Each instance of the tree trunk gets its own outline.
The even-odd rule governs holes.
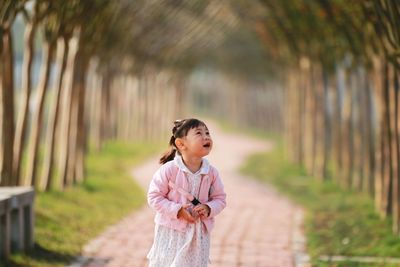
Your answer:
[[[384,60],[379,58],[375,58],[374,62],[374,71],[372,72],[373,76],[374,88],[376,92],[376,96],[379,108],[380,108],[377,112],[377,118],[379,118],[379,125],[377,128],[377,142],[376,157],[376,167],[374,189],[374,199],[376,210],[383,218],[384,214],[383,202],[384,174],[385,174],[384,169],[385,157],[384,134],[386,125],[384,119],[384,92],[384,78],[385,73],[384,68]]]
[[[312,64],[310,73],[311,75],[310,79],[311,79],[312,102],[313,107],[312,108],[312,154],[311,173],[314,177],[316,174],[317,167],[316,166],[317,162],[316,157],[317,159],[317,150],[318,142],[317,144],[318,136],[318,96],[317,83],[315,77],[315,69]]]
[[[305,150],[304,152],[305,132],[305,98],[306,94],[305,89],[306,91],[305,80],[305,70],[300,70],[299,84],[299,88],[297,89],[298,93],[298,163],[303,166],[304,164]]]
[[[372,92],[370,83],[367,76],[365,76],[366,104],[366,120],[367,126],[366,124],[367,133],[368,151],[367,150],[368,156],[368,178],[367,176],[368,182],[368,186],[367,190],[370,196],[374,197],[375,191],[374,193],[375,173],[376,169],[375,154],[375,140],[376,136],[374,128],[375,111]]]
[[[354,81],[354,73],[350,74],[350,76],[351,81],[349,96],[350,97],[349,102],[350,103],[348,121],[348,130],[347,134],[348,140],[348,161],[347,170],[346,183],[345,183],[348,189],[352,187],[354,182],[354,174],[355,156],[356,158],[355,151],[355,131],[354,127],[355,123],[355,97],[356,91]]]
[[[52,54],[54,51],[55,42],[47,42],[47,41],[42,44],[43,48],[42,63],[39,83],[37,93],[37,106],[34,112],[32,122],[32,130],[29,142],[28,152],[27,167],[27,178],[30,185],[38,187],[38,182],[36,178],[39,155],[38,151],[40,142],[40,134],[42,129],[43,119],[43,115],[44,103],[48,85],[52,58]]]
[[[5,104],[3,101],[3,75],[3,64],[2,60],[0,60],[0,128],[0,177],[0,186],[2,186],[3,185],[4,179],[2,179],[1,173],[1,169],[3,165],[3,158],[4,154],[3,147],[3,132],[5,128],[3,124],[3,106],[4,108]],[[0,59],[3,59],[2,58],[2,54],[1,50],[2,46],[2,38],[0,35]]]
[[[35,21],[26,24],[24,36],[24,58],[22,68],[22,75],[21,100],[21,105],[17,121],[14,144],[13,173],[13,177],[15,177],[17,184],[22,184],[21,173],[21,161],[25,145],[27,126],[27,122],[29,110],[29,103],[31,94],[32,82],[32,67],[34,52],[34,39],[36,31],[37,25]]]
[[[175,117],[179,117],[183,116],[184,112],[183,111],[182,106],[184,102],[185,96],[184,92],[183,83],[184,81],[182,77],[178,76],[177,75],[176,83],[176,87],[175,87],[177,91],[175,92],[177,92],[175,101],[176,111]]]
[[[150,93],[149,88],[149,75],[147,71],[143,74],[143,79],[142,83],[143,87],[142,89],[143,97],[144,113],[142,122],[142,126],[144,129],[144,136],[143,136],[145,140],[149,141],[149,132],[150,116],[149,118],[150,113],[150,109],[149,96]]]
[[[358,162],[357,160],[358,167],[357,172],[356,187],[358,191],[362,191],[365,186],[365,178],[364,180],[365,173],[365,169],[367,169],[365,166],[368,161],[366,159],[366,151],[368,151],[366,139],[366,134],[367,130],[365,128],[365,111],[364,107],[365,99],[365,90],[363,90],[365,87],[363,83],[364,81],[363,76],[365,75],[362,67],[358,65],[357,70],[357,91],[356,95],[357,101],[357,107],[358,111],[357,116],[357,123],[358,127],[357,131],[358,133],[357,144],[357,148]]]
[[[13,148],[14,136],[14,89],[13,72],[14,68],[13,47],[13,43],[11,29],[8,27],[3,29],[2,40],[2,48],[0,51],[0,55],[2,71],[1,75],[2,81],[1,92],[2,102],[0,106],[2,108],[1,112],[2,116],[2,152],[1,150],[2,158],[0,174],[1,179],[0,184],[2,186],[9,186],[17,184],[12,175]]]
[[[100,151],[101,147],[101,125],[102,121],[101,117],[102,113],[101,107],[102,93],[102,86],[103,80],[102,76],[96,73],[96,67],[93,67],[92,76],[92,98],[87,100],[91,103],[93,110],[91,125],[91,129],[94,146],[95,151]],[[94,62],[94,66],[98,66],[98,62]]]
[[[64,188],[69,185],[70,181],[67,176],[68,157],[69,151],[69,146],[70,138],[69,140],[70,124],[71,112],[72,90],[72,81],[74,64],[78,49],[79,34],[75,32],[76,35],[70,39],[68,44],[69,50],[63,83],[62,105],[61,122],[59,134],[58,138],[59,142],[58,175],[57,181],[61,183],[61,187]]]
[[[330,162],[331,146],[331,140],[332,126],[330,118],[331,117],[330,112],[331,111],[330,107],[329,94],[328,79],[328,75],[324,69],[323,70],[323,80],[324,110],[324,140],[323,163],[323,179],[327,179],[330,178],[330,174],[328,172],[328,166]]]
[[[81,71],[78,73],[77,82],[78,89],[77,96],[78,97],[76,105],[77,105],[77,124],[76,143],[75,162],[74,166],[76,177],[76,181],[79,182],[83,181],[85,174],[85,164],[86,142],[86,127],[84,118],[86,113],[85,110],[86,81],[89,64],[89,60],[86,54],[82,57],[81,67]]]
[[[336,67],[336,76],[337,80],[336,85],[336,109],[335,107],[336,113],[336,136],[335,140],[336,146],[335,144],[336,150],[336,166],[337,170],[336,174],[338,183],[340,184],[343,176],[344,176],[343,167],[343,129],[342,131],[343,125],[343,106],[346,87],[346,74],[343,66],[338,64]]]
[[[133,119],[132,124],[130,131],[130,137],[133,138],[137,139],[139,136],[139,131],[140,113],[141,104],[140,99],[140,80],[138,76],[137,75],[134,79],[133,89],[132,106]],[[168,110],[170,110],[170,106],[167,106]]]
[[[76,157],[76,153],[78,118],[79,84],[78,86],[77,76],[81,71],[81,54],[79,50],[76,57],[73,70],[72,85],[71,99],[70,104],[70,109],[69,130],[67,133],[69,141],[68,142],[69,144],[67,157],[68,157],[67,161],[66,172],[66,184],[71,185],[76,183],[76,176],[75,169]]]
[[[102,78],[100,101],[100,124],[99,122],[100,131],[99,129],[100,135],[99,142],[100,148],[102,147],[105,140],[109,138],[110,138],[111,134],[109,133],[111,132],[110,127],[111,120],[110,115],[110,93],[111,87],[110,89],[112,77],[111,76],[111,72],[107,71],[103,73]]]
[[[41,188],[47,191],[51,189],[53,185],[53,175],[55,151],[56,135],[58,124],[61,105],[60,106],[63,84],[65,70],[68,52],[69,49],[68,44],[68,39],[61,37],[57,42],[57,61],[58,71],[56,75],[56,84],[54,100],[53,105],[50,111],[49,124],[47,128],[46,140],[44,157],[43,170],[41,181]]]
[[[135,91],[134,84],[131,77],[127,77],[126,80],[127,99],[126,101],[127,109],[126,124],[124,138],[127,142],[131,137],[131,130],[133,123],[133,119],[134,107],[133,102],[134,104]],[[163,117],[164,116],[159,117],[162,119]]]
[[[392,198],[393,206],[393,231],[395,234],[399,234],[400,220],[400,174],[399,170],[400,158],[400,149],[399,134],[398,116],[399,108],[398,104],[399,92],[399,83],[397,70],[394,67],[394,73],[393,77],[394,81],[394,130],[395,137],[394,139],[395,149],[395,163],[394,165],[396,170],[393,179],[393,200]]]
[[[145,89],[144,80],[145,78],[143,72],[139,74],[138,79],[138,108],[137,113],[139,113],[137,117],[137,133],[138,137],[144,139],[145,137],[145,126],[146,128],[145,121],[145,113],[146,109],[145,96]]]
[[[384,147],[384,152],[386,161],[382,163],[384,164],[387,174],[383,176],[384,180],[383,197],[384,210],[386,215],[391,214],[392,210],[392,206],[393,184],[393,177],[392,154],[392,140],[390,110],[390,96],[389,73],[389,63],[386,61],[384,69],[384,86],[383,90],[384,96],[384,103],[385,111],[384,116],[385,132],[383,132],[384,143],[386,146],[386,150]]]

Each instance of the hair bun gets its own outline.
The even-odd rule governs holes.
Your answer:
[[[185,122],[187,120],[183,119],[179,119],[174,121],[174,126],[172,130],[172,134],[175,135],[175,134],[178,130]]]

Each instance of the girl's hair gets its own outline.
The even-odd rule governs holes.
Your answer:
[[[170,147],[168,151],[163,154],[159,161],[160,164],[164,164],[174,159],[176,152],[180,155],[180,153],[175,144],[175,140],[178,138],[182,138],[186,136],[190,129],[196,128],[200,126],[204,126],[208,129],[206,125],[203,121],[197,120],[199,119],[189,118],[191,119],[176,120],[173,127],[172,131],[172,135],[170,139],[169,144]]]

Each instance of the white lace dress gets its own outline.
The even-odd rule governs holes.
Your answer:
[[[207,267],[209,260],[210,236],[201,220],[197,220],[195,224],[188,224],[184,232],[177,231],[173,229],[164,226],[158,225],[155,226],[155,236],[152,248],[146,257],[149,259],[149,267]],[[190,193],[197,198],[199,190],[202,170],[204,166],[197,172],[195,174],[191,173],[183,163],[181,159],[177,159],[178,165],[185,173],[191,189]],[[205,165],[205,159],[202,165]]]

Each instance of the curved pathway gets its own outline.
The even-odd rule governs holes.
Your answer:
[[[228,267],[239,266],[264,266],[277,267],[306,266],[306,256],[304,252],[304,240],[301,229],[302,213],[301,209],[279,194],[272,188],[248,178],[239,173],[238,169],[243,163],[246,157],[253,153],[272,149],[272,143],[262,141],[246,136],[222,132],[216,125],[208,123],[214,142],[214,147],[209,157],[210,161],[219,171],[225,186],[228,206],[216,219],[216,225],[212,233],[211,254],[211,266],[224,266]],[[98,267],[102,266],[115,267],[125,267],[147,266],[146,255],[152,243],[154,225],[153,220],[154,212],[146,206],[125,218],[117,224],[110,227],[100,236],[85,246],[81,263],[73,266]],[[136,178],[140,185],[146,190],[153,173],[158,167],[156,157],[132,171],[132,175]]]

